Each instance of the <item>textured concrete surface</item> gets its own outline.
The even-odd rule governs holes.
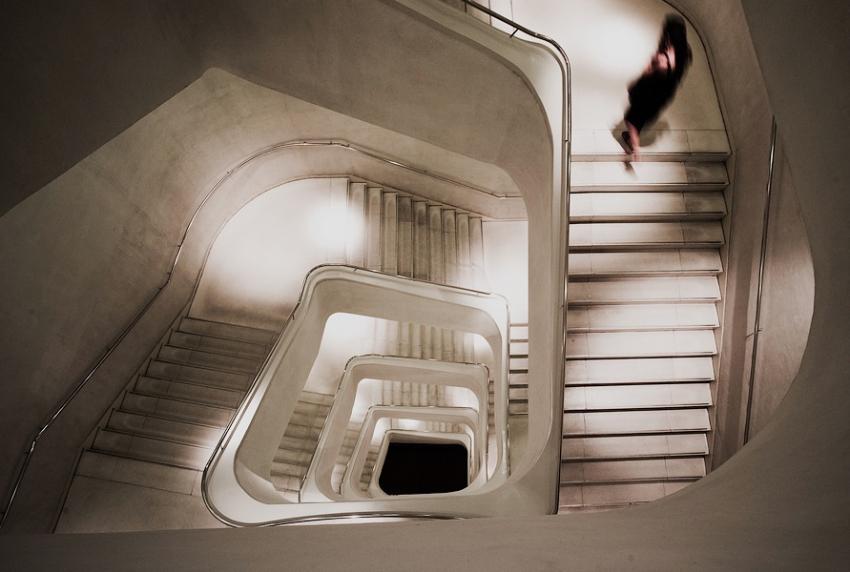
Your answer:
[[[8,490],[18,456],[34,429],[164,280],[166,270],[195,207],[219,179],[248,155],[274,143],[300,138],[343,137],[365,144],[380,142],[403,158],[452,163],[461,171],[485,173],[529,191],[549,187],[549,139],[532,135],[547,130],[537,101],[515,71],[451,34],[434,34],[430,24],[382,2],[348,5],[294,2],[277,4],[271,14],[254,5],[236,8],[228,3],[201,11],[221,18],[183,21],[191,5],[152,5],[149,9],[181,30],[174,33],[210,59],[274,89],[268,89],[215,69],[53,181],[2,217],[2,264],[16,271],[3,274],[3,347],[8,356],[0,372],[7,381],[0,418],[6,439],[0,489]],[[63,467],[71,468],[77,447],[167,326],[184,306],[205,251],[220,225],[255,194],[293,178],[327,173],[328,164],[297,154],[271,166],[259,161],[226,182],[231,187],[209,201],[191,229],[171,286],[72,408],[43,441],[29,473],[56,480],[56,486],[28,482],[20,492],[36,504],[19,514],[26,521],[50,512],[51,497],[39,491],[62,489]],[[126,23],[111,9],[74,14],[92,28],[127,23],[148,42],[158,42],[157,24],[143,17]],[[120,51],[103,61],[103,84],[138,92],[141,84],[117,79],[139,54]],[[58,90],[51,76],[27,67],[28,56],[15,51],[24,90]],[[68,111],[62,122],[70,130],[80,120],[105,143],[110,127],[81,107]],[[44,166],[45,156],[36,151],[35,140],[56,141],[34,124],[19,142],[33,164]],[[54,158],[57,165],[84,157],[91,149],[77,139]],[[30,105],[19,112],[49,121],[49,101],[20,97]],[[356,32],[377,22],[394,33],[394,50],[387,51],[384,37]],[[279,89],[337,110],[359,121],[280,95]],[[40,48],[45,57],[62,50],[68,34],[55,33],[56,42]],[[86,36],[70,53],[95,47],[108,39]],[[539,197],[530,216],[542,216],[549,197]],[[23,17],[22,30],[39,17],[35,4]],[[86,97],[74,82],[67,83],[66,98]],[[70,21],[38,22],[47,30],[66,29]],[[130,110],[119,118],[123,129],[138,118]],[[423,91],[422,77],[445,88]],[[124,99],[117,92],[109,105],[120,109]],[[143,68],[135,78],[167,70]],[[501,172],[485,165],[496,161],[503,165]],[[446,53],[453,53],[452,66],[445,66]],[[181,71],[177,83],[193,79]],[[247,51],[263,55],[245,61]],[[448,129],[466,123],[476,129]]]

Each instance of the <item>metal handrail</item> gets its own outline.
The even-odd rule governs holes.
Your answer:
[[[110,344],[87,373],[81,378],[52,411],[38,429],[23,453],[5,508],[0,519],[0,529],[5,525],[39,441],[46,432],[81,391],[89,384],[100,368],[110,357],[153,305],[171,282],[173,274],[180,259],[187,238],[201,211],[217,191],[239,170],[259,158],[281,150],[316,147],[337,148],[357,153],[399,168],[454,185],[466,188],[472,191],[485,194],[494,199],[505,199],[514,197],[494,195],[475,185],[447,177],[382,154],[378,151],[352,143],[344,139],[330,140],[298,140],[272,144],[246,157],[230,168],[214,184],[195,208],[181,236],[164,281],[134,315],[130,321]]]
[[[777,137],[777,126],[776,117],[773,116],[772,121],[768,173],[760,250],[756,302],[751,360],[748,383],[748,392],[743,441],[743,445],[748,442],[750,433],[754,390],[755,386],[755,371],[757,363],[758,344],[761,331],[760,321],[761,317],[763,291],[770,218],[772,185],[774,177],[775,156]]]
[[[559,231],[559,243],[564,252],[561,258],[564,262],[564,294],[561,304],[562,326],[560,334],[562,351],[565,357],[567,337],[567,315],[566,292],[568,277],[567,264],[568,252],[569,194],[571,170],[571,148],[572,138],[570,132],[572,126],[571,115],[572,109],[571,70],[570,61],[565,51],[554,39],[534,31],[472,0],[462,0],[466,5],[474,7],[514,29],[509,37],[514,38],[518,31],[552,46],[560,56],[559,66],[562,73],[563,106],[562,113],[562,182],[560,211],[564,216]],[[566,372],[566,360],[561,358],[556,371],[559,380],[558,407],[561,408],[564,400],[564,383]],[[563,461],[562,447],[558,447],[558,463],[556,479],[556,500],[553,513],[558,511],[558,496],[560,477],[560,468]],[[559,433],[563,431],[563,414],[556,416]]]
[[[314,140],[304,140],[273,145],[248,157],[227,171],[213,186],[198,205],[183,232],[165,280],[113,341],[85,376],[81,378],[40,427],[24,452],[7,503],[0,519],[0,530],[5,524],[40,439],[71,402],[91,380],[100,368],[135,327],[169,284],[181,255],[187,237],[200,211],[223,183],[249,162],[271,152],[286,148],[321,146],[345,148],[398,167],[500,199],[510,197],[495,195],[479,187],[438,174],[382,155],[378,152],[343,140],[318,141]],[[563,60],[558,62],[562,72],[563,89],[562,134],[567,137],[562,139],[562,175],[561,212],[567,213],[570,173],[571,139],[568,135],[568,128],[571,111],[571,71],[569,59],[563,49],[555,40],[531,30],[472,0],[462,0],[466,5],[471,6],[514,28],[511,38],[519,31],[551,45]],[[562,303],[561,312],[564,317],[562,332],[562,347],[566,346],[566,304]],[[566,244],[567,223],[563,223],[560,232],[560,245]],[[565,361],[560,359],[559,378],[563,380],[565,369]],[[563,402],[563,383],[559,383],[561,402]],[[559,461],[563,460],[559,447]],[[565,271],[564,287],[566,292],[566,275]]]
[[[417,358],[409,356],[379,354],[371,353],[369,354],[358,354],[348,359],[344,367],[344,372],[340,377],[337,387],[337,394],[341,391],[343,382],[347,373],[350,368],[353,361],[364,358],[387,358],[407,360],[421,362],[445,362],[436,358]],[[486,375],[488,382],[492,381],[490,377],[490,370],[488,366],[481,362],[471,362],[463,361],[461,362],[450,362],[454,364],[470,366],[476,366],[482,368],[486,371]],[[304,488],[308,473],[305,473],[301,479],[301,488],[298,495]],[[508,463],[510,458],[510,441],[505,442],[508,455]],[[509,409],[509,399],[506,402],[506,419]],[[325,432],[325,426],[321,431]],[[489,426],[486,431],[489,433]]]
[[[239,408],[227,424],[218,442],[203,469],[201,483],[201,497],[206,507],[215,518],[230,527],[236,523],[222,514],[210,503],[206,477],[212,464],[217,458],[218,453],[226,448],[232,437],[231,429],[243,418],[249,404],[260,387],[259,381],[274,353],[273,348],[267,355],[254,378]],[[488,292],[466,287],[450,285],[430,280],[396,275],[388,275],[381,272],[346,264],[324,263],[311,268],[305,276],[299,296],[293,308],[271,346],[275,347],[281,337],[295,317],[304,300],[308,281],[313,272],[321,268],[331,267],[338,268],[349,268],[358,273],[373,274],[405,281],[422,283],[442,288],[448,288],[480,296],[495,297],[502,298],[507,308],[508,324],[510,324],[508,299],[501,294]],[[277,520],[253,526],[267,526],[279,524],[291,524],[301,522],[310,522],[318,519],[312,516]],[[434,518],[463,518],[465,517],[442,515]],[[506,414],[509,407],[507,399],[505,404]],[[368,512],[350,514],[378,514]],[[509,440],[506,444],[509,453]],[[244,523],[237,523],[242,526],[248,526]],[[485,365],[488,372],[489,379],[489,368]],[[432,518],[423,515],[422,518]],[[509,367],[506,362],[504,368]]]

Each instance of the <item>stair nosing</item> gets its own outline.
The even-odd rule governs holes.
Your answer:
[[[235,356],[231,356],[199,349],[187,348],[176,346],[166,343],[161,346],[160,351],[164,348],[169,348],[214,356],[220,356],[237,359],[249,359],[247,358],[242,358]],[[260,360],[260,362],[255,370],[224,370],[233,373],[239,373],[252,374],[256,375],[259,371],[263,360]],[[190,362],[186,362],[186,365],[195,365]]]
[[[561,464],[569,464],[607,462],[611,461],[615,462],[619,461],[662,460],[670,458],[679,459],[687,458],[700,459],[705,459],[710,454],[707,452],[690,452],[688,453],[675,453],[661,454],[639,455],[626,456],[622,455],[598,457],[572,457],[562,456]]]
[[[187,465],[176,463],[172,463],[147,459],[139,458],[128,454],[100,449],[92,446],[84,450],[99,455],[110,456],[135,461],[154,464],[202,473],[204,469],[201,469]],[[136,485],[122,481],[113,481],[135,486],[141,486],[147,488],[156,488],[143,485]],[[91,478],[97,478],[103,480],[113,480],[100,477],[88,477]],[[156,489],[159,490],[168,490],[166,489]]]
[[[137,411],[135,411],[124,408],[123,405],[112,409],[110,416],[115,412],[140,416],[163,421],[181,423],[212,429],[223,430],[227,428],[227,425],[220,426],[182,419],[160,414]]]
[[[144,397],[156,399],[160,399],[204,407],[206,407],[234,412],[238,410],[241,404],[234,407],[219,405],[215,405],[182,398],[178,398],[145,393],[136,390],[135,386],[131,389],[126,391],[124,395],[137,395]]]
[[[204,370],[227,374],[242,375],[248,376],[252,382],[259,372],[241,371],[222,369],[206,365],[182,362],[177,362],[163,358],[158,355],[158,356],[151,360],[162,363],[179,366],[196,368]],[[155,377],[150,375],[146,374],[144,375],[148,377]],[[177,379],[184,379],[182,378],[174,378]]]
[[[268,352],[262,355],[252,355],[238,354],[231,351],[219,349],[220,348],[204,348],[187,346],[174,343],[170,336],[167,344],[163,344],[163,347],[169,347],[191,351],[223,356],[242,359],[256,359],[262,362],[265,358]],[[192,333],[179,332],[188,335],[197,335]]]
[[[646,436],[680,434],[705,434],[711,432],[712,429],[710,428],[658,430],[654,431],[626,431],[603,433],[562,433],[562,439],[586,438],[615,437]]]
[[[198,448],[212,452],[216,449],[216,445],[210,446],[206,446],[188,442],[176,440],[160,436],[156,436],[138,433],[133,433],[125,430],[108,427],[100,427],[97,431],[114,433],[131,437],[135,437],[153,440],[178,445]],[[98,451],[104,451],[99,449]]]

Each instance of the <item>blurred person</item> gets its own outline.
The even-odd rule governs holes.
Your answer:
[[[672,14],[666,16],[658,47],[647,67],[639,78],[628,86],[629,106],[624,117],[626,130],[622,134],[624,144],[633,159],[637,159],[640,147],[640,133],[647,125],[655,122],[663,109],[671,102],[686,71],[692,60],[692,53],[687,41],[685,21],[681,16]]]

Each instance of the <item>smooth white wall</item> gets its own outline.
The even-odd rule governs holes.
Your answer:
[[[290,182],[270,190],[254,199],[231,218],[216,239],[205,265],[190,313],[192,317],[269,329],[280,329],[298,299],[305,277],[311,268],[327,262],[341,262],[333,253],[344,249],[348,228],[337,220],[340,212],[345,216],[344,203],[340,208],[332,202],[340,193],[344,198],[349,180],[341,178],[314,178]]]
[[[484,245],[484,262],[487,284],[486,288],[491,292],[505,296],[509,302],[511,323],[526,323],[528,319],[528,297],[529,293],[528,270],[528,221],[487,221],[483,223]]]
[[[641,74],[657,46],[664,16],[674,11],[669,5],[656,0],[513,0],[512,5],[516,21],[557,41],[569,55],[572,68],[574,130],[610,130],[621,121],[628,102],[626,87]],[[663,113],[655,128],[674,130],[700,130],[723,129],[724,125],[705,51],[694,30],[689,28],[689,40],[694,58],[673,103]]]

